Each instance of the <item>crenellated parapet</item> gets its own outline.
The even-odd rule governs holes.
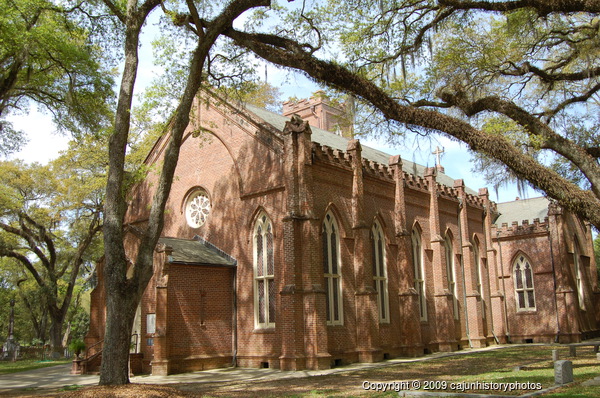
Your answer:
[[[484,199],[479,196],[474,195],[470,194],[467,193],[466,197],[466,201],[467,205],[483,209],[485,207],[485,203]]]
[[[347,137],[352,137],[353,133],[352,125],[349,120],[349,116],[344,105],[330,100],[323,91],[318,91],[309,99],[303,99],[295,101],[287,101],[283,103],[283,116],[291,117],[294,113],[307,121],[312,126]]]
[[[456,187],[451,187],[443,184],[437,183],[437,192],[439,197],[454,201],[458,201],[459,193]],[[465,193],[465,199],[466,205],[472,207],[480,209],[485,209],[485,203],[483,198],[469,193]]]
[[[439,197],[444,198],[451,200],[458,201],[458,195],[457,190],[453,188],[439,183],[437,183],[437,192],[439,196]]]
[[[413,189],[423,191],[429,191],[429,182],[424,178],[417,176],[416,175],[404,172],[404,178],[407,187]]]
[[[372,160],[364,159],[363,157],[362,162],[363,170],[366,174],[366,175],[378,178],[382,178],[388,180],[393,180],[393,173],[390,167],[386,165],[376,162]]]
[[[351,153],[314,142],[312,144],[312,151],[315,160],[324,163],[337,166],[348,170],[352,170],[352,157]],[[385,165],[368,159],[362,158],[361,161],[362,169],[366,176],[382,179],[392,182],[394,178],[393,172],[389,165]]]
[[[334,148],[316,142],[312,142],[312,146],[313,160],[352,171],[352,155],[347,151]],[[361,161],[363,172],[365,176],[383,180],[394,183],[395,179],[393,169],[390,165],[380,163],[370,159],[362,158]],[[430,192],[429,182],[426,178],[403,171],[403,180],[406,188],[424,192]],[[436,183],[438,196],[449,200],[458,201],[458,192],[455,188],[440,183]],[[468,193],[466,195],[466,205],[484,210],[485,205],[484,200],[478,196]],[[496,211],[496,204],[492,202],[492,212]]]
[[[541,222],[539,218],[534,218],[531,224],[528,219],[519,221],[514,221],[509,224],[507,223],[503,223],[499,226],[495,224],[491,227],[496,229],[498,239],[499,238],[516,237],[518,236],[536,234],[547,234],[549,225],[547,216]]]
[[[352,158],[350,154],[345,151],[340,150],[332,148],[328,146],[313,142],[312,145],[312,152],[315,160],[325,163],[338,166],[346,169],[351,170],[352,169],[351,160]]]

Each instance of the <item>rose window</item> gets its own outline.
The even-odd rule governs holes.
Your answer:
[[[210,200],[206,193],[201,191],[191,195],[188,201],[186,208],[186,217],[188,224],[193,228],[198,228],[202,226],[206,221],[210,212],[211,207]]]

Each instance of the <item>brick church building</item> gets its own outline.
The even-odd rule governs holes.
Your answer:
[[[155,252],[155,272],[140,305],[133,332],[132,346],[147,373],[164,374],[229,366],[280,368],[286,370],[321,369],[353,362],[373,362],[391,358],[513,342],[574,342],[596,334],[600,315],[598,285],[590,225],[544,198],[537,198],[497,204],[491,201],[486,188],[475,191],[444,174],[443,167],[427,168],[368,147],[342,135],[341,112],[321,97],[284,104],[283,116],[249,105],[227,103],[207,95],[196,104],[183,144],[165,216],[163,235]],[[160,163],[168,138],[167,134],[157,141],[145,161],[150,171],[146,179],[133,190],[127,216],[127,249],[134,259],[139,232],[144,228],[156,179],[152,166]],[[97,286],[92,293],[90,330],[86,340],[88,347],[103,340],[105,316],[102,262],[97,267]]]

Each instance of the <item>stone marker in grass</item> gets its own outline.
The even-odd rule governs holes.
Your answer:
[[[555,384],[560,385],[567,384],[573,382],[573,369],[572,362],[568,360],[559,360],[554,362]]]

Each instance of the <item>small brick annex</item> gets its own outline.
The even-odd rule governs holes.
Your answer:
[[[284,104],[284,116],[245,104],[229,103],[206,93],[196,103],[184,141],[166,211],[163,236],[155,252],[155,273],[144,295],[134,324],[132,352],[141,353],[144,372],[164,374],[229,366],[280,368],[286,370],[321,369],[353,362],[374,362],[389,358],[512,342],[574,342],[598,334],[599,297],[590,226],[542,197],[496,205],[485,188],[476,192],[444,174],[442,166],[427,168],[361,145],[360,141],[322,130],[319,126],[343,132],[335,121],[344,113],[320,97]],[[168,138],[166,134],[155,144],[146,160],[148,178],[133,189],[126,218],[126,249],[133,260],[138,237],[146,222],[156,179],[153,166],[160,164]],[[103,262],[97,266],[97,287],[92,291],[90,329],[86,339],[88,347],[103,339],[105,320]],[[531,209],[539,215],[532,219]]]

